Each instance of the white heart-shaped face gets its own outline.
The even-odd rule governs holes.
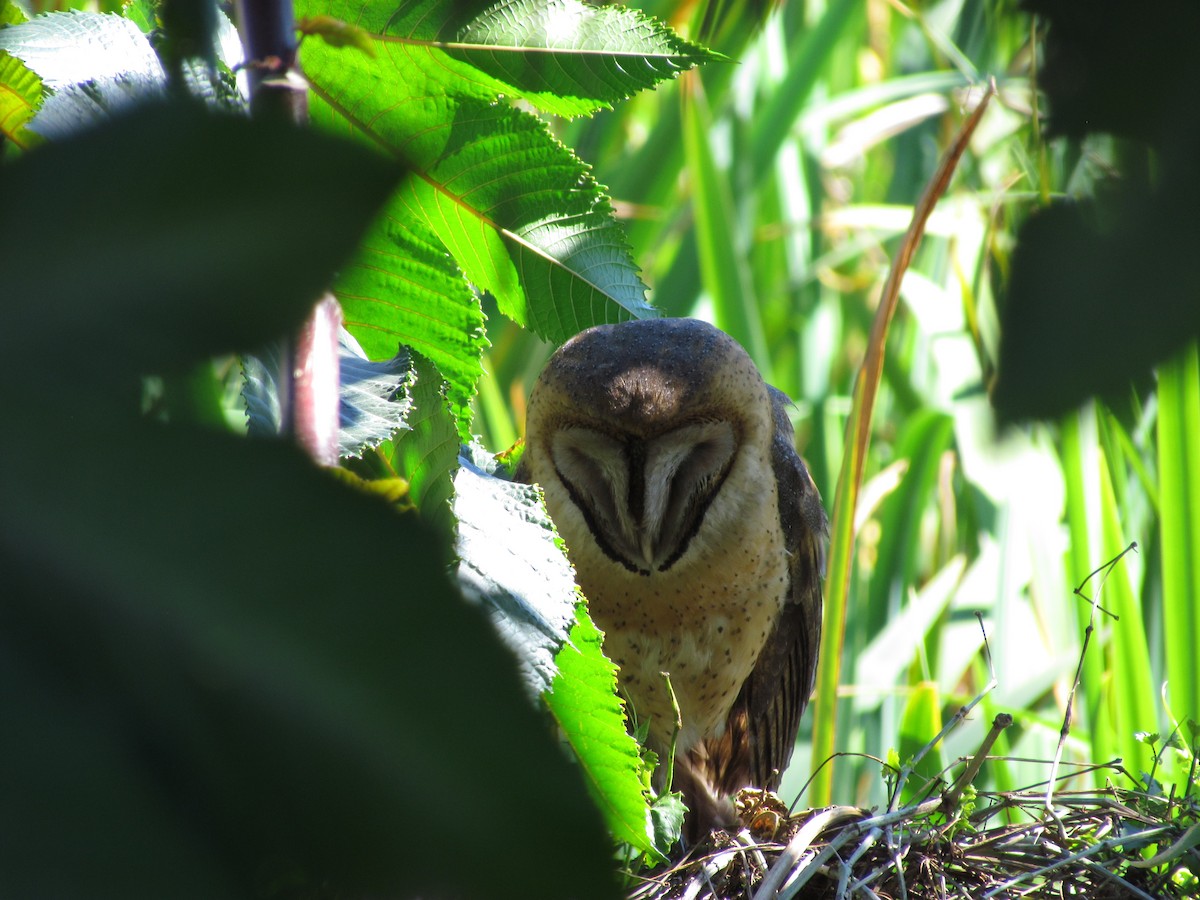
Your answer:
[[[723,419],[710,419],[690,423],[650,438],[607,434],[583,425],[567,425],[554,432],[550,444],[550,454],[555,470],[605,554],[633,571],[647,573],[668,570],[686,551],[691,540],[701,528],[706,513],[732,466],[737,450],[737,435],[732,423]]]

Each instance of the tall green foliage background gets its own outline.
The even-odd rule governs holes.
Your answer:
[[[556,127],[609,187],[656,305],[668,314],[706,317],[739,339],[772,382],[794,397],[798,441],[830,506],[841,462],[852,388],[890,259],[940,155],[992,76],[998,90],[906,276],[890,338],[859,508],[837,705],[818,704],[809,717],[782,793],[793,800],[820,762],[806,755],[811,728],[836,728],[837,759],[833,782],[800,802],[878,803],[886,791],[876,762],[894,748],[912,753],[989,680],[976,613],[982,614],[998,684],[974,717],[950,736],[941,752],[943,763],[972,752],[997,711],[1013,711],[1017,721],[994,752],[1012,759],[987,766],[983,783],[999,789],[1037,783],[1047,776],[1092,607],[1073,592],[1089,573],[1136,541],[1139,549],[1083,590],[1121,618],[1097,615],[1065,753],[1066,769],[1119,759],[1135,783],[1147,773],[1185,783],[1188,757],[1168,749],[1159,763],[1140,733],[1168,735],[1197,716],[1196,615],[1197,506],[1191,462],[1200,458],[1194,347],[1133,384],[1047,420],[1000,427],[990,401],[1005,328],[1019,334],[1027,321],[1005,317],[1005,296],[1020,226],[1048,204],[1105,193],[1144,149],[1104,134],[1049,138],[1036,78],[1048,25],[1006,2],[829,2],[739,8],[717,28],[712,47],[730,57],[610,112]],[[493,317],[477,418],[492,446],[504,446],[520,434],[523,398],[550,348]],[[1090,307],[1084,296],[1077,319],[1044,337],[1074,361],[1080,381],[1104,381],[1117,357],[1086,354],[1089,317],[1138,318],[1133,308]],[[666,3],[647,7],[697,33],[703,12]],[[1055,393],[1062,378],[1056,371],[1031,390]],[[1073,783],[1114,777],[1108,770]]]

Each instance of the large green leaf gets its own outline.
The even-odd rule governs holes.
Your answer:
[[[43,90],[41,79],[18,59],[4,51],[0,51],[0,135],[23,149],[27,149],[38,142],[39,136],[27,128],[42,100]]]
[[[560,540],[542,502],[540,489],[496,476],[497,462],[476,446],[468,448],[455,479],[454,511],[457,521],[458,581],[465,595],[483,604],[506,643],[514,650],[530,694],[544,698],[568,743],[574,750],[590,790],[615,839],[656,860],[667,847],[656,848],[637,745],[627,731],[623,707],[616,695],[616,667],[602,654],[602,636],[590,620]]]
[[[402,8],[397,14],[377,3],[355,10],[354,23],[371,34],[395,36],[374,59],[358,50],[339,50],[311,41],[304,43],[304,63],[313,94],[313,121],[335,131],[352,134],[387,150],[415,171],[400,191],[399,202],[441,240],[472,285],[493,295],[504,313],[548,339],[561,341],[591,324],[653,314],[644,299],[644,289],[610,205],[583,164],[550,136],[542,121],[495,100],[502,87],[463,63],[452,60],[411,37],[400,38],[414,8]],[[392,245],[388,236],[374,232],[367,245],[385,252]],[[324,13],[326,8],[302,2],[299,12]]]
[[[72,85],[124,77],[135,77],[149,84],[159,84],[166,76],[149,41],[133,22],[118,15],[71,11],[44,15],[0,30],[0,48],[7,51],[37,73],[48,88],[55,90]]]
[[[547,700],[551,711],[577,756],[593,799],[602,811],[614,838],[644,853],[652,860],[658,859],[668,847],[655,847],[654,825],[640,776],[643,768],[636,743],[626,730],[622,703],[616,695],[616,667],[602,652],[602,636],[581,603],[568,642],[555,659],[559,671]]]
[[[97,121],[104,111],[117,109],[133,96],[143,96],[157,91],[166,77],[147,40],[133,24],[119,16],[77,11],[46,14],[27,21],[16,5],[5,2],[0,11],[0,41],[0,133],[25,150],[37,144],[41,139],[65,136],[75,127]]]
[[[361,458],[364,453],[393,438],[397,432],[407,428],[407,419],[412,407],[410,392],[414,375],[412,362],[408,353],[402,351],[389,360],[374,362],[368,360],[351,335],[343,329],[339,336],[339,418],[338,453],[340,458]],[[283,342],[276,341],[263,350],[243,357],[244,382],[242,396],[245,404],[248,434],[253,437],[273,438],[283,433],[279,377],[285,369],[282,358]]]
[[[1161,189],[1143,195],[1123,188],[1101,201],[1057,203],[1037,212],[1021,228],[1002,316],[1002,339],[993,398],[1000,417],[1007,420],[1050,416],[1067,411],[1091,395],[1117,394],[1200,334],[1200,308],[1195,287],[1198,273],[1192,248],[1200,241],[1200,230],[1193,213],[1200,195],[1200,178],[1178,166]]]
[[[391,475],[403,478],[408,482],[410,498],[427,521],[436,525],[449,538],[455,527],[451,506],[454,488],[453,479],[458,467],[459,440],[455,425],[446,404],[446,386],[435,366],[427,359],[414,351],[412,355],[412,370],[406,385],[412,406],[406,417],[406,429],[379,447]]]
[[[674,32],[635,9],[618,6],[594,6],[575,0],[505,0],[489,7],[450,35],[443,30],[442,39],[453,42],[446,51],[511,86],[521,98],[546,112],[569,116],[590,113],[718,56],[677,36]]]
[[[407,57],[403,65],[416,65],[424,76],[451,92],[483,98],[517,97],[548,113],[569,116],[592,113],[719,55],[682,39],[669,28],[637,10],[614,6],[594,6],[575,0],[469,0],[460,4],[431,0],[407,0],[396,7],[359,0],[331,0],[322,4],[310,1],[297,8],[302,15],[326,15],[345,20],[386,47],[392,58]]]
[[[23,9],[11,0],[0,0],[0,27],[8,26],[22,23],[28,20],[28,17]]]
[[[1193,250],[1200,238],[1195,210],[1200,200],[1200,180],[1195,163],[1200,151],[1200,116],[1191,100],[1200,86],[1200,76],[1188,57],[1189,37],[1200,24],[1200,6],[1187,0],[1161,0],[1137,9],[1114,6],[1110,15],[1084,16],[1071,4],[1031,0],[1027,6],[1045,17],[1048,27],[1041,84],[1049,96],[1051,131],[1076,137],[1101,131],[1128,138],[1119,145],[1118,173],[1111,173],[1088,200],[1055,202],[1026,221],[1020,231],[1002,317],[1002,335],[994,397],[999,416],[1007,420],[1052,416],[1069,410],[1089,396],[1117,394],[1200,335],[1200,304],[1195,286],[1199,275]],[[1115,48],[1120,48],[1122,66],[1108,65]]]
[[[468,446],[455,476],[453,508],[457,524],[455,551],[458,557],[457,578],[464,595],[483,604],[490,611],[499,633],[515,652],[531,694],[537,697],[549,690],[556,673],[555,657],[567,641],[579,598],[572,569],[536,487],[513,482],[496,474],[498,465],[480,446]]]
[[[340,272],[335,291],[343,308],[346,328],[357,337],[370,359],[387,358],[394,354],[398,343],[411,346],[434,363],[447,383],[447,397],[456,416],[461,442],[470,441],[470,401],[482,372],[481,355],[486,343],[483,314],[478,300],[441,242],[418,218],[410,214],[401,197],[395,197],[384,214],[369,231],[352,263]]]

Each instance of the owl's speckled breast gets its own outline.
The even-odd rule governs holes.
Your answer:
[[[620,668],[619,679],[639,722],[650,722],[651,744],[661,750],[669,746],[674,717],[662,673],[669,672],[684,726],[677,740],[676,752],[684,753],[702,739],[722,734],[729,709],[753,667],[774,624],[789,587],[787,556],[779,527],[775,485],[752,476],[759,467],[742,460],[722,492],[731,497],[747,498],[736,510],[724,507],[726,527],[707,530],[709,538],[692,547],[684,559],[667,571],[643,575],[630,572],[600,554],[588,540],[571,541],[569,523],[563,530],[594,620],[605,633],[605,651]]]

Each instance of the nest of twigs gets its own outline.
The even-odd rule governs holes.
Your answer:
[[[948,795],[882,814],[847,806],[807,811],[791,817],[776,796],[744,791],[738,806],[747,827],[736,835],[718,831],[676,865],[645,877],[629,893],[630,900],[694,900],[814,898],[860,898],[886,900],[940,898],[1137,898],[1196,898],[1200,893],[1200,829],[1195,798],[1185,801],[1112,787],[1103,790],[1054,793],[1048,808],[1045,787],[1036,790],[981,794],[968,803]]]
[[[1200,900],[1200,796],[1194,792],[1200,759],[1200,728],[1189,719],[1191,766],[1180,793],[1163,793],[1153,775],[1137,781],[1116,761],[1087,768],[1111,772],[1106,789],[1065,790],[1057,774],[1092,627],[1088,625],[1055,759],[1046,761],[1051,774],[1047,782],[1014,792],[976,792],[973,783],[999,734],[1014,721],[1007,713],[998,713],[978,750],[955,779],[934,779],[928,793],[906,806],[894,800],[884,812],[837,806],[792,814],[776,795],[756,790],[742,791],[736,809],[744,828],[735,834],[716,831],[678,862],[648,874],[632,875],[628,900],[921,900],[1010,898],[1116,900]],[[899,798],[917,763],[996,685],[995,672],[982,692],[956,713],[937,736],[904,767],[892,768],[891,797]],[[1084,579],[1113,567],[1135,544]],[[1118,788],[1114,783],[1149,787]],[[1093,613],[1106,611],[1093,602]],[[991,667],[985,632],[984,649]]]

